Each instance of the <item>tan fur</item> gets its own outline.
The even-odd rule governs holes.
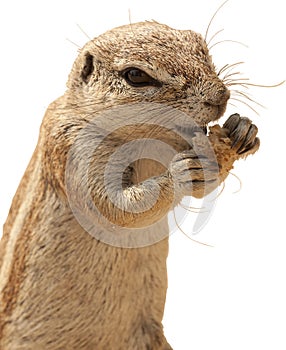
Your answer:
[[[116,28],[89,42],[81,51],[70,73],[66,93],[49,107],[42,123],[38,145],[13,201],[0,246],[0,313],[0,350],[52,349],[141,350],[171,350],[163,334],[162,323],[167,285],[166,259],[168,252],[168,239],[164,238],[152,245],[133,249],[114,247],[95,239],[80,226],[70,208],[67,196],[65,173],[68,153],[78,134],[92,119],[96,114],[107,108],[131,103],[146,102],[161,103],[181,110],[203,127],[211,121],[219,119],[224,113],[229,93],[217,75],[206,45],[201,36],[191,31],[179,31],[155,22],[146,22]],[[143,227],[150,224],[150,234],[167,237],[168,229],[166,213],[187,194],[200,197],[213,190],[228,174],[234,161],[256,151],[259,145],[255,128],[248,119],[233,115],[223,127],[217,125],[210,130],[209,139],[215,152],[219,166],[219,176],[210,170],[205,179],[200,171],[199,161],[183,141],[163,130],[157,129],[157,137],[174,146],[178,154],[166,169],[150,160],[139,160],[133,164],[133,172],[121,198],[124,208],[117,208],[106,196],[103,180],[104,166],[113,150],[115,142],[123,143],[146,134],[146,129],[138,127],[128,133],[130,139],[119,132],[105,141],[104,148],[95,151],[91,165],[91,176],[87,184],[94,202],[109,221],[127,228]],[[135,88],[128,85],[118,73],[128,66],[136,66],[163,83],[162,87]],[[154,185],[160,187],[159,199],[151,209],[141,213],[132,213],[127,210],[136,204],[136,197],[143,193],[147,199],[152,199]],[[199,132],[193,137],[198,152],[212,162],[212,155],[208,154],[205,136]],[[191,190],[185,178],[186,166],[193,176],[193,182]],[[86,75],[87,60],[93,57],[93,71]],[[179,195],[175,198],[174,189],[178,185]]]

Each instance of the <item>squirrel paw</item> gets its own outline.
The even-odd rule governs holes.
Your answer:
[[[227,131],[229,137],[232,142],[231,146],[239,155],[243,157],[254,153],[258,150],[260,143],[259,138],[256,137],[258,130],[257,125],[252,124],[251,120],[245,117],[242,117],[238,114],[232,114],[227,120],[222,127]]]

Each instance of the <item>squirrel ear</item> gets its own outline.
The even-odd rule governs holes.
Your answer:
[[[88,83],[92,73],[93,73],[94,69],[94,58],[88,51],[85,55],[85,58],[84,65],[81,72],[81,77],[84,82],[85,83],[87,84]]]

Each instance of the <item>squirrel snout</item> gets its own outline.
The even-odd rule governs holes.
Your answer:
[[[224,86],[223,86],[218,89],[214,89],[215,91],[216,92],[209,93],[204,96],[204,102],[209,105],[213,105],[218,106],[226,104],[228,100],[230,97],[230,91]]]

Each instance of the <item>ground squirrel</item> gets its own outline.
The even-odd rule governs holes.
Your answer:
[[[38,144],[12,203],[0,247],[0,349],[65,349],[164,350],[171,349],[164,336],[161,322],[163,316],[167,284],[166,260],[168,252],[168,234],[167,213],[186,195],[201,197],[212,191],[226,178],[235,160],[255,152],[259,146],[256,127],[251,121],[236,114],[231,116],[223,126],[216,125],[206,130],[209,123],[217,120],[224,114],[230,92],[218,75],[213,64],[206,44],[201,35],[189,30],[177,30],[156,22],[142,22],[113,29],[87,43],[82,49],[71,70],[65,94],[49,106],[42,124]],[[110,161],[111,157],[117,149],[124,149],[125,144],[131,147],[126,149],[126,166],[121,170],[122,153]],[[149,159],[144,152],[149,140],[154,140]],[[157,150],[163,145],[161,165]],[[138,139],[139,154],[132,154]]]

